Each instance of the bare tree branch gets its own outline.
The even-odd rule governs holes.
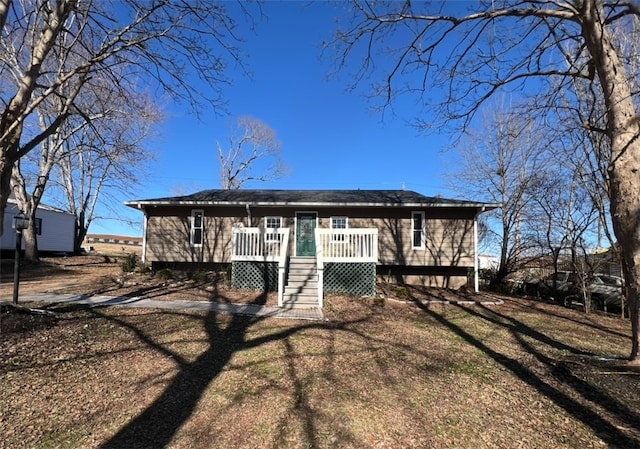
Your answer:
[[[381,98],[383,108],[389,106],[394,99],[403,94],[420,95],[430,112],[435,107],[437,118],[461,129],[467,128],[483,105],[498,93],[518,93],[522,99],[530,104],[529,109],[549,119],[555,119],[555,112],[566,107],[567,97],[576,105],[575,80],[588,80],[602,105],[603,120],[598,127],[605,130],[611,152],[607,161],[612,224],[622,251],[633,334],[630,360],[640,365],[640,197],[637,193],[640,189],[640,122],[636,98],[638,72],[629,73],[627,60],[632,58],[616,38],[616,29],[636,33],[637,25],[633,20],[640,16],[638,3],[621,0],[482,1],[469,4],[470,13],[457,15],[433,11],[434,4],[426,2],[412,3],[410,8],[402,3],[378,1],[354,0],[350,20],[329,45],[337,51],[336,66],[343,72],[356,66],[351,88],[362,87],[364,80],[372,82],[367,88],[373,98]],[[593,120],[595,111],[576,106],[577,117],[588,118],[586,128],[600,123]]]
[[[248,182],[253,181],[268,182],[286,175],[288,169],[282,161],[280,155],[281,143],[277,138],[274,130],[266,124],[258,119],[248,116],[241,116],[237,122],[237,127],[229,138],[229,147],[225,150],[219,142],[217,142],[218,157],[220,165],[221,184],[223,189],[238,189]]]
[[[224,107],[221,95],[221,86],[230,82],[225,74],[229,62],[245,70],[242,55],[237,46],[241,43],[234,17],[229,12],[233,5],[196,0],[188,2],[141,2],[137,0],[123,0],[115,3],[71,0],[30,0],[14,1],[2,0],[0,7],[0,78],[2,82],[0,93],[3,109],[0,113],[0,224],[9,190],[9,182],[13,164],[55,132],[69,116],[64,113],[34,137],[25,131],[30,121],[34,123],[37,111],[48,99],[63,96],[67,101],[69,113],[82,113],[73,100],[93,77],[109,80],[124,93],[138,91],[141,79],[156,92],[187,103],[195,112],[208,104],[217,111]],[[208,95],[194,79],[199,79],[210,87]],[[248,14],[248,8],[242,4],[240,14]],[[120,77],[122,67],[126,68],[126,76]],[[112,19],[115,8],[119,20]]]

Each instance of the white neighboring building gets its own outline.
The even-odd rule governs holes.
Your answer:
[[[491,269],[496,270],[499,266],[499,258],[495,256],[484,254],[478,254],[479,269]]]
[[[65,211],[46,205],[40,204],[36,211],[36,227],[38,247],[38,252],[50,252],[71,253],[74,251],[75,217],[74,215]],[[3,222],[4,230],[3,234],[0,238],[0,250],[15,250],[16,240],[16,233],[14,227],[14,218],[19,212],[15,199],[9,197]],[[24,238],[21,245],[24,249]]]

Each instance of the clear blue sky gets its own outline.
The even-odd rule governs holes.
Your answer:
[[[443,177],[446,154],[441,151],[450,143],[448,138],[432,134],[422,134],[406,123],[416,117],[418,110],[412,102],[417,99],[405,99],[394,107],[395,115],[386,112],[385,117],[372,112],[372,105],[359,93],[345,92],[347,83],[343,76],[327,81],[331,66],[320,58],[320,43],[330,39],[335,29],[335,17],[340,12],[328,3],[266,2],[263,8],[267,18],[259,22],[254,33],[246,33],[242,51],[248,54],[248,65],[253,74],[252,80],[230,71],[234,84],[224,90],[229,115],[216,117],[212,112],[203,114],[200,120],[178,105],[169,105],[160,135],[156,137],[150,149],[158,158],[150,163],[149,176],[122,197],[122,201],[162,197],[220,187],[216,140],[225,144],[235,118],[241,115],[251,115],[265,122],[275,130],[282,145],[282,158],[291,170],[287,177],[268,183],[246,184],[245,188],[292,189],[406,189],[429,195],[454,196],[446,188]],[[142,213],[122,205],[122,214],[138,223],[133,226],[110,220],[94,222],[88,233],[142,235]]]

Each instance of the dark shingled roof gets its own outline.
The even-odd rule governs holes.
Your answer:
[[[271,205],[283,206],[287,205],[300,206],[380,206],[443,207],[484,207],[491,209],[500,206],[495,204],[447,199],[439,197],[428,197],[413,191],[397,190],[242,190],[205,190],[189,195],[142,200],[128,201],[126,205],[137,208],[144,208],[144,206],[165,205],[187,205],[191,206],[202,205]]]

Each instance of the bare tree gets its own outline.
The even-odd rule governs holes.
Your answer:
[[[62,192],[64,208],[76,216],[76,229],[74,250],[78,252],[92,222],[97,218],[118,219],[118,213],[113,205],[121,202],[116,198],[118,193],[131,191],[132,186],[139,184],[146,165],[154,157],[145,147],[145,142],[152,134],[154,127],[161,120],[161,115],[156,106],[146,94],[131,95],[123,98],[118,90],[110,89],[110,85],[99,85],[89,100],[100,106],[91,120],[80,126],[63,142],[64,151],[58,157],[53,179],[56,189]],[[100,203],[108,213],[107,217],[96,216],[96,208]]]
[[[21,211],[31,218],[29,227],[24,231],[26,260],[34,261],[38,258],[36,223],[36,212],[51,178],[54,186],[62,188],[64,195],[63,208],[76,215],[76,229],[75,250],[78,251],[87,229],[93,218],[96,204],[100,201],[100,196],[110,194],[102,191],[103,181],[87,192],[92,201],[79,201],[74,191],[85,191],[81,186],[93,184],[96,176],[113,178],[108,182],[116,187],[120,185],[129,187],[138,180],[132,174],[152,157],[140,145],[161,116],[146,93],[124,92],[120,87],[127,73],[127,68],[125,64],[112,70],[110,78],[106,80],[100,72],[85,83],[82,91],[75,96],[73,110],[57,128],[42,141],[38,151],[32,151],[26,155],[15,165],[12,180],[12,187]],[[66,91],[64,86],[59,90],[62,95],[45,98],[37,107],[38,129],[45,132],[65,112],[67,105],[64,100]],[[95,170],[87,171],[83,163],[92,164],[102,159],[107,159],[111,162],[97,174]],[[114,77],[119,73],[121,78],[113,84]],[[60,67],[64,66],[64,60],[52,62],[58,62]],[[61,173],[66,175],[62,181]]]
[[[66,0],[0,0],[0,77],[3,81],[0,118],[0,226],[10,190],[10,178],[15,163],[57,130],[71,114],[83,114],[74,101],[91,79],[98,74],[104,79],[109,79],[124,92],[136,91],[138,80],[144,79],[158,91],[187,102],[195,108],[204,102],[220,107],[220,87],[228,81],[225,71],[228,59],[242,65],[239,51],[235,46],[239,41],[234,20],[224,4],[196,0],[188,2],[143,2],[136,0],[117,1],[117,20],[112,19],[114,4],[109,2]],[[49,97],[59,97],[65,107],[48,128],[32,133],[26,131],[38,107]],[[212,95],[204,96],[199,84],[193,81],[196,76],[213,88]],[[112,76],[114,70],[126,66],[127,77]],[[244,4],[238,4],[242,14],[249,15]]]
[[[285,175],[288,169],[280,157],[281,142],[277,138],[276,133],[270,126],[258,119],[250,116],[242,116],[237,121],[237,126],[228,139],[228,148],[225,148],[217,141],[218,156],[220,164],[220,176],[223,189],[240,189],[245,182],[255,181],[265,182],[277,179]]]
[[[632,18],[640,16],[640,7],[634,2],[619,0],[572,0],[563,2],[513,1],[478,2],[469,7],[475,9],[464,15],[433,10],[432,3],[354,1],[354,18],[336,37],[341,67],[353,55],[364,55],[355,74],[356,84],[372,74],[381,76],[382,83],[374,87],[374,92],[382,93],[385,103],[402,93],[432,94],[436,88],[445,96],[438,109],[444,120],[461,120],[462,127],[468,125],[482,104],[500,90],[521,91],[539,116],[557,109],[559,93],[573,91],[573,79],[587,79],[604,103],[604,130],[610,142],[611,154],[608,163],[612,222],[622,252],[633,336],[630,357],[631,363],[640,364],[640,213],[640,180],[637,175],[640,170],[640,119],[633,95],[637,73],[630,73],[625,63],[627,56],[613,36],[613,27],[625,28],[631,33],[637,33]],[[422,96],[429,103],[427,95]]]
[[[610,186],[609,167],[612,156],[610,139],[607,134],[607,122],[606,105],[603,97],[591,79],[579,78],[572,79],[573,91],[566,90],[559,93],[559,98],[564,98],[562,107],[553,112],[557,115],[555,134],[552,140],[564,146],[561,157],[567,164],[571,165],[583,190],[588,194],[590,201],[598,212],[597,246],[598,250],[608,245],[613,261],[621,261],[620,251],[611,225],[610,204]],[[638,33],[640,29],[640,17],[631,15],[626,21],[617,22],[612,30],[611,35],[616,47],[620,48],[620,56],[628,73],[632,92],[640,92],[640,55],[639,51],[640,41]],[[595,262],[596,258],[591,254],[580,259],[580,264],[591,270],[598,270],[602,268]],[[624,301],[621,311],[624,318],[625,308]],[[569,45],[568,50],[575,50]],[[595,248],[591,247],[590,252]]]
[[[14,165],[11,182],[11,187],[16,199],[19,210],[29,218],[29,225],[23,232],[25,247],[25,259],[32,262],[37,260],[38,254],[36,224],[36,211],[40,203],[49,179],[49,175],[56,161],[56,156],[62,149],[62,143],[66,136],[62,135],[59,128],[40,144],[39,158],[34,161],[32,169],[27,168],[27,176],[23,173],[20,160]],[[41,105],[38,117],[39,129],[46,129],[48,125],[44,105]],[[28,182],[33,188],[30,195],[28,191]],[[23,157],[22,162],[29,167],[28,161]]]
[[[477,130],[467,130],[460,144],[460,161],[453,174],[453,188],[467,195],[503,205],[498,209],[484,214],[488,224],[488,233],[497,243],[500,256],[499,265],[489,287],[494,289],[499,287],[508,275],[517,271],[530,255],[533,242],[531,238],[527,205],[531,194],[530,184],[544,167],[546,162],[546,155],[539,140],[540,126],[532,120],[517,114],[511,114],[503,107],[499,107],[488,115]]]
[[[592,201],[578,172],[572,171],[571,163],[558,160],[558,164],[536,175],[531,183],[531,197],[529,218],[538,225],[531,228],[537,230],[537,240],[541,254],[551,255],[552,267],[555,274],[560,268],[569,269],[574,273],[577,288],[570,296],[582,296],[585,312],[590,312],[590,292],[589,288],[594,271],[589,258],[589,245],[585,242],[590,241],[598,220],[598,207]]]

